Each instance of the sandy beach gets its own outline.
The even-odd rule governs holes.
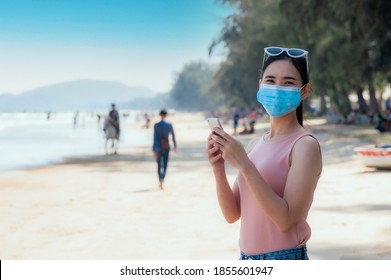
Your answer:
[[[78,260],[121,259],[135,260],[184,259],[212,260],[219,259],[238,259],[239,222],[232,225],[225,222],[217,203],[213,176],[204,151],[209,129],[202,114],[179,113],[167,119],[173,122],[179,148],[177,154],[171,152],[165,191],[159,191],[155,163],[152,157],[152,128],[145,132],[151,135],[151,142],[142,147],[120,147],[119,155],[111,156],[100,155],[67,159],[63,164],[0,173],[0,259],[74,259]],[[375,129],[325,124],[322,119],[308,120],[305,125],[319,140],[322,147],[324,166],[309,218],[313,233],[308,245],[310,259],[391,259],[391,191],[390,187],[391,171],[380,171],[364,167],[352,151],[354,147],[388,140],[387,136],[379,135]],[[257,137],[267,129],[268,123],[257,123],[256,128]],[[237,172],[228,166],[229,181],[234,182]],[[237,136],[245,144],[255,135]],[[142,129],[133,125],[121,129]]]

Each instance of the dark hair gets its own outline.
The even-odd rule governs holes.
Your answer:
[[[283,60],[289,60],[294,66],[298,71],[300,75],[303,82],[302,86],[308,83],[309,81],[309,76],[307,66],[307,62],[305,57],[296,58],[292,58],[289,56],[284,52],[283,53],[277,56],[269,56],[264,62],[261,73],[261,79],[266,68],[272,63],[276,61]],[[302,100],[296,110],[296,116],[298,121],[301,126],[303,126],[303,107]]]
[[[160,112],[161,117],[162,116],[166,116],[167,115],[167,111],[164,109],[163,108]]]

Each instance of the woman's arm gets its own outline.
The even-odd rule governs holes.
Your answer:
[[[234,188],[235,189],[231,189],[231,188],[227,180],[225,169],[217,173],[214,171],[215,180],[216,184],[216,191],[219,204],[221,210],[226,221],[231,224],[237,221],[241,216],[239,204],[239,200],[235,197],[234,191],[237,187],[235,181]]]
[[[221,156],[221,152],[211,139],[212,133],[208,138],[208,144],[206,150],[209,162],[212,166],[215,179],[216,189],[217,196],[219,205],[223,215],[228,223],[233,223],[240,218],[240,210],[239,203],[236,197],[239,193],[235,193],[231,188],[227,179],[223,158]],[[234,185],[235,192],[237,191],[236,181]]]

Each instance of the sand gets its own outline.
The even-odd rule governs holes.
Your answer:
[[[155,164],[151,151],[152,141],[143,147],[120,147],[119,155],[111,156],[100,155],[85,157],[70,158],[60,164],[29,169],[0,173],[0,259],[45,259],[106,260],[111,259],[148,260],[171,259],[196,260],[238,259],[239,223],[229,224],[225,222],[217,203],[213,175],[205,155],[205,144],[209,129],[202,114],[179,113],[168,119],[173,122],[179,147],[178,153],[171,153],[164,192],[159,190]],[[312,236],[308,244],[310,259],[391,259],[391,204],[390,171],[380,171],[364,167],[352,151],[354,147],[383,140],[374,129],[359,129],[355,127],[327,125],[321,119],[306,122],[306,127],[317,136],[322,146],[324,165],[323,173],[318,185],[313,204],[308,220],[312,228]],[[268,123],[258,123],[256,127],[257,135],[261,134],[267,129]],[[235,180],[236,171],[228,166],[228,178],[231,183]],[[254,136],[246,135],[237,138],[245,144]],[[141,125],[124,129],[142,129]],[[150,134],[152,139],[152,129],[144,131]],[[232,128],[226,126],[227,132]]]

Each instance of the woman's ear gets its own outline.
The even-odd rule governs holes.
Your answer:
[[[262,80],[263,79],[259,79],[259,88],[261,86]]]
[[[303,100],[307,99],[311,92],[311,85],[312,84],[308,83],[301,89],[301,100]]]

